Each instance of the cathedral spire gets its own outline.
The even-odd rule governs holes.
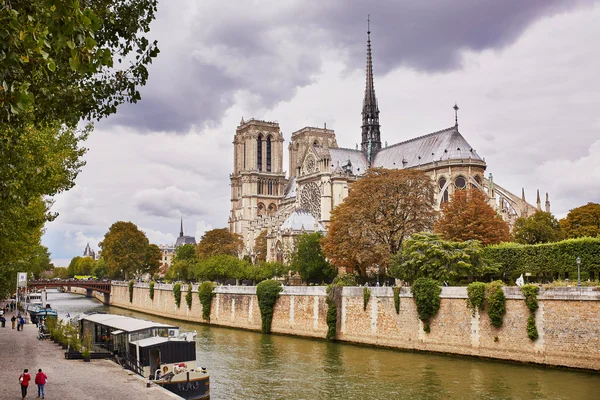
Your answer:
[[[180,237],[183,237],[184,235],[183,229],[183,225],[182,216],[181,218],[180,233]]]
[[[540,211],[541,211],[541,203],[539,189],[537,191],[537,202],[536,200],[537,210]]]
[[[361,150],[367,157],[369,164],[373,161],[375,155],[381,148],[379,117],[379,111],[374,88],[373,75],[370,34],[370,19],[368,16],[368,28],[366,78],[366,83],[362,114],[362,135]]]

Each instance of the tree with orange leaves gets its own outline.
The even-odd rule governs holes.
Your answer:
[[[488,199],[485,193],[475,188],[464,190],[456,190],[449,202],[442,204],[441,213],[435,224],[434,231],[442,236],[445,240],[459,241],[476,240],[480,241],[483,245],[496,244],[510,241],[510,232],[508,224],[501,217],[488,203]]]
[[[322,241],[323,249],[327,257],[335,267],[358,272],[365,276],[367,268],[378,266],[381,271],[389,265],[391,257],[399,251],[405,238],[414,233],[432,230],[435,215],[434,202],[434,188],[430,179],[424,172],[415,170],[392,170],[380,168],[370,168],[362,178],[351,184],[349,196],[331,212],[331,222],[327,236]]]

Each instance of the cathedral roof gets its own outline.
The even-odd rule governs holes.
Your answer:
[[[348,149],[344,148],[330,148],[329,151],[332,166],[336,166],[338,162],[342,169],[347,169],[354,175],[361,175],[367,170],[367,161],[364,153],[359,150]]]
[[[196,241],[194,237],[192,236],[179,236],[176,241],[175,246],[176,247],[187,244],[191,244],[196,245]]]
[[[382,167],[390,169],[405,168],[411,168],[426,164],[440,161],[455,160],[464,160],[469,159],[483,161],[482,159],[459,132],[457,126],[452,127],[419,137],[384,148],[379,151],[376,156],[373,165],[375,167]]]
[[[315,232],[315,223],[317,223],[317,231],[322,232],[326,231],[324,227],[320,223],[316,222],[314,216],[307,211],[303,209],[295,209],[281,225],[280,230],[286,230],[299,231],[303,230],[307,232]]]

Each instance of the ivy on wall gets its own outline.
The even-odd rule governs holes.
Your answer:
[[[175,283],[173,287],[173,292],[174,298],[177,308],[181,307],[180,306],[181,298],[181,284],[179,283]]]
[[[494,281],[487,284],[485,292],[486,298],[486,306],[488,315],[493,326],[499,329],[502,325],[504,316],[506,313],[506,299],[502,288],[503,284],[501,281]]]
[[[363,290],[363,311],[366,311],[369,300],[371,295],[371,291],[368,287],[364,287]]]
[[[482,282],[473,282],[467,286],[467,291],[468,297],[467,301],[468,307],[472,310],[474,314],[477,309],[480,313],[484,310],[485,294],[486,284]]]
[[[192,306],[192,285],[190,282],[187,286],[187,290],[185,300],[186,298],[186,303],[188,307],[189,310],[191,310]]]
[[[430,321],[437,313],[440,307],[440,300],[441,288],[438,282],[430,278],[417,278],[414,282],[411,288],[411,291],[416,302],[419,319],[424,323],[423,330],[428,333],[430,332]]]
[[[152,301],[153,301],[154,297],[154,290],[155,282],[153,281],[151,281],[149,285],[149,296]]]
[[[525,301],[526,305],[530,312],[527,323],[527,332],[528,336],[531,341],[535,341],[539,336],[537,328],[535,321],[535,313],[539,307],[538,300],[539,286],[531,284],[527,284],[520,287],[522,293],[525,297]]]
[[[133,299],[134,281],[132,280],[130,280],[128,285],[129,291],[129,300],[131,304],[133,300]]]
[[[214,290],[215,286],[214,283],[206,281],[199,285],[198,290],[198,294],[200,302],[202,305],[202,318],[205,320],[210,321],[210,317],[212,300],[215,295]]]
[[[266,280],[259,283],[256,288],[256,293],[258,300],[261,317],[261,331],[264,333],[270,333],[275,303],[279,297],[283,288],[280,282],[273,280]]]
[[[394,286],[393,289],[394,304],[395,308],[397,314],[399,314],[400,308],[400,289],[402,288]]]
[[[330,340],[335,338],[337,334],[338,308],[341,305],[343,286],[356,286],[356,281],[354,276],[349,274],[343,274],[335,278],[331,284],[327,286],[326,293],[327,291],[326,303],[328,307],[327,312],[326,321],[328,328],[326,339]]]

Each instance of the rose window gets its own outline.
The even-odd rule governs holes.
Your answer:
[[[320,194],[320,190],[318,186],[315,182],[311,182],[304,186],[301,192],[300,199],[300,206],[304,209],[311,213],[316,219],[320,219],[321,211],[321,204],[320,202],[321,198]]]

